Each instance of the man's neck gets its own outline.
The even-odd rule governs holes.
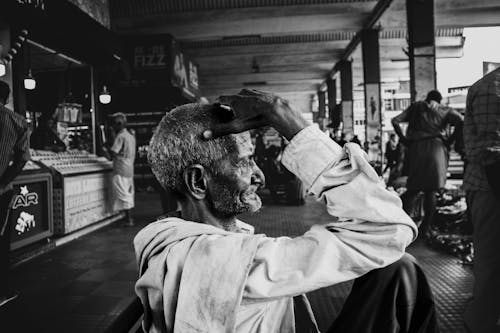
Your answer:
[[[233,232],[237,230],[236,221],[236,216],[225,219],[217,217],[209,210],[205,203],[199,202],[186,201],[181,203],[181,213],[184,220],[207,224],[223,229],[227,231],[233,231]]]

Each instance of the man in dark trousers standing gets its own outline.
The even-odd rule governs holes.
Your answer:
[[[0,80],[0,307],[15,299],[18,295],[10,290],[8,276],[11,226],[8,222],[8,216],[9,208],[13,195],[12,182],[21,171],[25,164],[30,159],[29,146],[29,134],[28,125],[25,119],[20,115],[5,107],[10,93],[10,86],[6,83]]]

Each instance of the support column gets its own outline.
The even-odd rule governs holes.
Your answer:
[[[370,143],[378,142],[379,149],[379,153],[375,160],[382,164],[382,160],[383,156],[382,151],[382,113],[381,82],[379,48],[379,31],[375,29],[369,29],[362,32],[362,52],[363,70],[365,101],[365,140]]]
[[[318,91],[318,111],[317,122],[321,130],[324,131],[325,124],[326,110],[326,96],[324,91]]]
[[[353,114],[353,94],[352,71],[352,62],[348,61],[342,61],[340,65],[341,85],[341,100],[342,98],[341,107],[342,111],[343,133],[354,133]]]
[[[328,105],[328,116],[330,124],[330,125],[333,129],[337,129],[339,127],[340,123],[340,115],[335,113],[336,109],[335,107],[336,105],[336,92],[337,94],[336,85],[336,80],[330,78],[326,81],[327,85]]]
[[[435,46],[434,0],[406,0],[408,39],[408,44],[410,67],[410,85],[411,101],[421,100],[425,99],[427,92],[436,88]]]

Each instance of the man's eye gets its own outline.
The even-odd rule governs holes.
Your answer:
[[[246,158],[241,160],[240,160],[238,164],[238,165],[242,167],[246,167],[250,165],[251,165],[251,161],[254,160],[250,158]]]

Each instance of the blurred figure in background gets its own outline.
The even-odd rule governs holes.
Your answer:
[[[464,317],[466,325],[471,332],[500,332],[500,224],[500,68],[485,76],[470,88],[467,96],[464,129],[464,139],[466,159],[468,163],[465,169],[464,180],[464,187],[467,193],[467,204],[473,227],[474,261],[473,271],[475,279],[472,300],[467,306]]]
[[[408,214],[413,208],[414,202],[419,192],[424,191],[424,218],[420,227],[421,233],[425,236],[430,230],[434,213],[436,209],[436,194],[438,190],[444,187],[447,175],[448,157],[447,138],[443,137],[448,124],[454,125],[456,130],[461,130],[463,122],[462,115],[450,108],[440,104],[442,97],[438,90],[433,90],[428,93],[425,101],[418,101],[413,103],[399,115],[393,118],[392,122],[395,132],[400,137],[400,142],[408,147],[405,158],[408,171],[407,190],[403,196],[403,205]],[[408,129],[405,136],[401,127],[402,122],[408,122]]]
[[[394,179],[396,179],[399,175],[401,170],[397,170],[400,165],[401,151],[401,146],[397,139],[397,137],[394,133],[390,135],[390,138],[386,145],[385,149],[386,165],[383,171],[383,175],[389,169],[389,176],[388,185],[390,185]]]
[[[354,135],[352,139],[349,141],[355,143],[361,146],[361,143],[357,135]]]
[[[336,132],[334,137],[333,138],[334,141],[342,147],[348,142],[345,139],[346,135],[344,134],[346,133]]]
[[[64,142],[60,139],[57,133],[55,126],[55,121],[50,115],[44,114],[39,118],[39,123],[37,127],[33,132],[31,136],[30,144],[31,148],[39,150],[44,150],[56,152],[61,152],[66,150],[66,146]]]
[[[121,113],[116,113],[112,115],[113,119],[113,125],[116,135],[112,146],[110,149],[110,153],[113,160],[113,167],[114,171],[113,180],[113,190],[114,202],[113,207],[114,211],[124,211],[127,216],[127,226],[134,226],[131,210],[134,206],[134,197],[135,193],[134,184],[134,163],[136,151],[136,141],[132,133],[127,130],[126,126],[127,120],[125,114]]]

